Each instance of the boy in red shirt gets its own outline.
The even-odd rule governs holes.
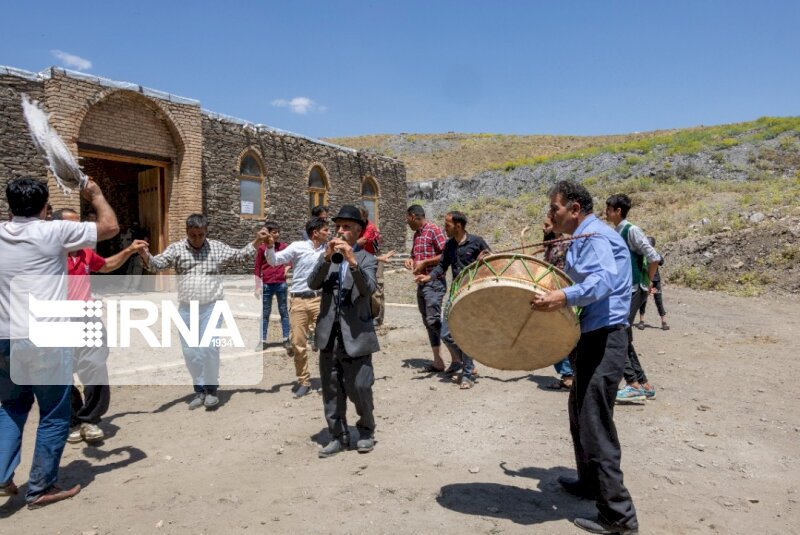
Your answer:
[[[97,424],[108,409],[110,401],[110,389],[106,362],[109,352],[108,347],[104,344],[99,347],[74,348],[75,370],[83,386],[84,399],[78,387],[72,386],[72,411],[70,431],[66,442],[77,443],[83,440],[89,443],[103,441],[104,434]],[[89,247],[67,254],[68,288],[68,300],[92,300],[91,286],[89,275],[93,273],[109,273],[121,267],[129,257],[144,249],[148,244],[142,240],[135,240],[130,246],[108,258],[102,257]],[[80,222],[78,213],[70,209],[62,209],[53,212],[53,219]]]
[[[260,350],[264,350],[267,346],[269,319],[272,308],[272,296],[276,296],[280,316],[284,347],[291,356],[292,348],[289,337],[290,333],[289,313],[287,303],[288,289],[286,275],[286,265],[272,266],[267,263],[265,257],[266,244],[262,244],[258,249],[256,256],[254,273],[255,277],[255,298],[262,298],[262,321]],[[274,248],[276,252],[280,251],[286,248],[289,244],[279,241],[280,235],[278,224],[272,221],[266,221],[264,226],[272,237],[274,241]]]

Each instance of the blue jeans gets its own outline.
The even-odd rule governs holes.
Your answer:
[[[208,347],[189,347],[181,334],[180,339],[187,368],[192,378],[195,392],[200,393],[216,394],[219,382],[219,370],[220,360],[219,347],[215,345],[216,337],[211,339]],[[209,322],[214,303],[199,305],[199,337],[198,342],[202,339]],[[188,303],[180,303],[179,312],[184,322],[189,326],[190,316],[190,308]]]
[[[570,363],[569,357],[565,357],[563,360],[555,364],[554,367],[556,372],[561,375],[562,378],[568,377],[572,377],[574,374],[572,367]]]
[[[463,373],[462,377],[467,379],[474,380],[474,374],[475,366],[472,357],[463,352],[455,342],[449,330],[448,322],[446,318],[446,314],[449,309],[450,303],[448,299],[441,317],[441,323],[440,336],[442,341],[455,356],[461,360]]]
[[[10,340],[0,340],[0,427],[0,484],[6,484],[12,480],[14,472],[20,461],[23,429],[35,398],[39,408],[39,420],[32,463],[29,478],[26,499],[29,503],[48,490],[58,479],[58,469],[69,431],[71,411],[70,398],[71,385],[17,385],[10,378]],[[72,350],[64,348],[43,348],[36,351],[46,351],[59,358],[60,365],[71,366]]]
[[[268,332],[269,320],[272,308],[272,299],[273,295],[277,298],[279,314],[280,314],[283,340],[288,339],[290,332],[289,315],[287,302],[288,288],[286,283],[270,283],[262,285],[262,317],[261,340],[264,341],[268,340],[267,336]]]

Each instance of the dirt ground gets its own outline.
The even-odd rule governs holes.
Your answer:
[[[187,411],[190,387],[114,387],[111,407],[102,425],[108,436],[100,446],[66,445],[60,477],[65,484],[81,483],[84,489],[76,498],[36,511],[27,510],[20,496],[0,506],[0,533],[181,533],[464,534],[581,533],[570,520],[595,513],[592,503],[575,499],[559,489],[556,476],[574,473],[566,410],[567,394],[546,388],[556,377],[551,367],[531,373],[498,371],[479,366],[480,378],[474,390],[462,391],[444,376],[420,373],[431,353],[415,307],[394,305],[388,308],[389,332],[381,338],[382,351],[374,356],[376,379],[374,390],[378,424],[376,449],[365,456],[352,450],[321,461],[316,452],[328,439],[319,392],[298,400],[292,398],[293,364],[277,349],[264,353],[265,380],[255,386],[223,388],[218,411]],[[615,417],[623,449],[623,469],[639,515],[641,533],[792,533],[800,527],[800,433],[799,390],[793,385],[800,369],[795,341],[800,329],[800,302],[791,298],[744,298],[665,287],[665,300],[672,329],[635,331],[636,345],[658,394],[653,402],[617,407]],[[388,274],[389,302],[409,302],[414,296],[406,274]],[[17,483],[27,481],[37,418],[33,414],[27,425]]]

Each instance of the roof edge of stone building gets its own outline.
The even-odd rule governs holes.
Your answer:
[[[200,107],[201,103],[197,100],[145,87],[134,83],[114,80],[99,76],[52,66],[37,73],[9,66],[0,65],[0,75],[10,75],[34,81],[43,81],[51,78],[54,72],[58,72],[68,77],[91,82],[103,86],[134,91],[143,95],[175,103]],[[201,113],[211,118],[236,124],[259,131],[264,131],[279,135],[302,139],[317,144],[329,147],[356,155],[362,155],[395,163],[402,163],[398,159],[378,154],[358,150],[267,125],[254,123],[246,120],[201,108]]]
[[[240,125],[244,128],[250,128],[257,131],[264,131],[283,136],[293,137],[317,144],[330,147],[334,149],[341,150],[356,155],[363,155],[396,163],[400,163],[400,160],[372,153],[361,152],[356,149],[328,142],[320,139],[307,136],[286,130],[259,123],[255,123],[236,117],[201,108],[202,114],[214,119]]]
[[[36,81],[42,81],[52,78],[53,72],[58,72],[68,77],[93,83],[102,86],[133,91],[143,95],[174,103],[195,106],[199,107],[201,103],[197,100],[150,88],[130,82],[118,81],[103,77],[62,68],[53,66],[37,73],[32,72],[8,66],[0,65],[0,74],[6,74]]]

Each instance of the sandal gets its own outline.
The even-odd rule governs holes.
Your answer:
[[[438,368],[433,365],[433,364],[429,364],[424,367],[422,371],[424,372],[431,373],[441,373],[445,371],[444,368]]]
[[[444,369],[444,373],[449,374],[453,374],[461,370],[463,366],[462,363],[458,362],[453,362],[445,371]]]
[[[462,380],[459,388],[462,389],[471,389],[474,385],[474,381],[468,378],[462,378]]]
[[[558,381],[550,384],[548,388],[555,390],[562,390],[560,389],[570,390],[572,386],[573,379],[570,377],[565,377],[567,378],[562,378]]]
[[[665,331],[670,330],[670,326],[665,323],[663,323],[661,329]]]

